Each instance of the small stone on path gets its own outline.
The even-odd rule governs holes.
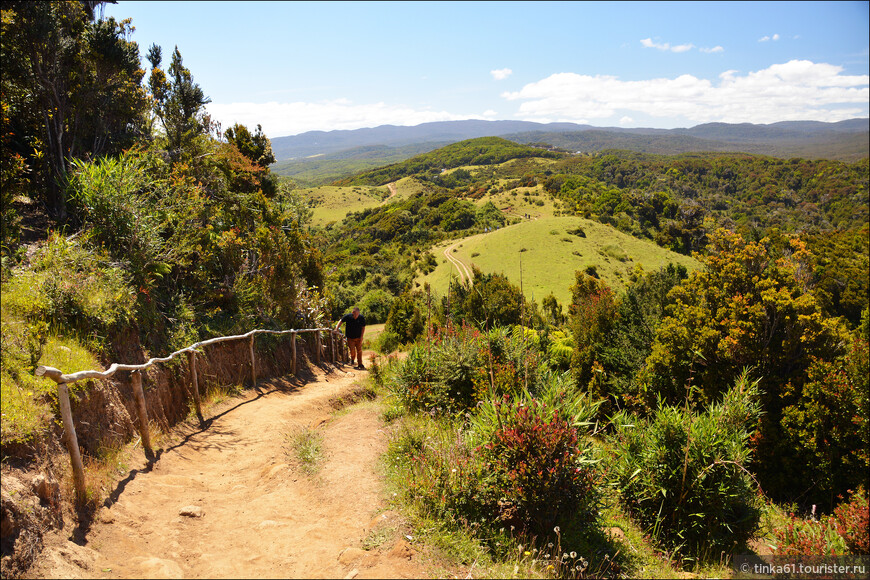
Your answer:
[[[399,539],[390,551],[390,555],[397,558],[411,559],[414,555],[415,551],[409,543],[403,539]]]
[[[366,553],[366,551],[359,548],[353,547],[349,547],[342,551],[338,558],[339,562],[343,564],[349,564],[364,556]]]
[[[192,505],[181,508],[179,515],[187,517],[192,517],[199,518],[204,516],[204,512],[201,507]]]

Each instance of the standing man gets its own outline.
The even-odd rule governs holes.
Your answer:
[[[343,316],[336,325],[335,330],[338,331],[342,323],[346,324],[345,334],[350,352],[352,362],[354,358],[354,352],[356,352],[357,365],[357,369],[364,370],[362,355],[362,343],[365,331],[366,322],[364,316],[360,314],[359,308],[355,307],[351,313]]]

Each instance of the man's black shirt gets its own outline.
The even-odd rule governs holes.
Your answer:
[[[360,313],[355,320],[351,312],[342,317],[341,322],[346,324],[346,338],[353,339],[360,338],[366,324],[364,316]]]

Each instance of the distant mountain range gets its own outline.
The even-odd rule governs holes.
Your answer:
[[[400,161],[451,143],[478,137],[499,136],[522,144],[543,143],[570,151],[595,152],[610,149],[623,149],[646,153],[675,154],[694,152],[741,152],[782,157],[824,158],[854,161],[870,155],[870,118],[859,118],[833,123],[810,121],[788,121],[764,125],[745,123],[740,124],[708,123],[689,128],[669,129],[601,127],[571,123],[540,123],[521,121],[493,121],[473,120],[426,123],[410,127],[389,125],[354,130],[312,131],[292,136],[272,138],[271,143],[277,161],[272,171],[308,183],[322,183],[360,171]]]

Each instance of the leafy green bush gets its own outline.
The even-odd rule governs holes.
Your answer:
[[[89,249],[77,240],[52,233],[44,244],[38,248],[31,260],[30,268],[16,272],[3,284],[2,308],[28,321],[43,321],[58,331],[77,333],[83,338],[90,337],[98,347],[113,326],[130,322],[133,313],[134,293],[128,282],[129,278],[125,272],[114,265],[104,253]]]
[[[395,376],[390,383],[390,387],[407,408],[414,410],[439,410],[445,412],[464,410],[474,405],[485,381],[485,369],[481,352],[484,342],[480,332],[470,327],[443,330],[435,335],[430,344],[414,346],[405,360],[398,364]]]
[[[471,326],[451,327],[437,331],[426,344],[414,346],[406,360],[399,363],[397,371],[389,386],[409,409],[429,411],[433,409],[450,412],[465,411],[487,397],[505,394],[518,395],[526,389],[537,396],[542,386],[546,386],[551,374],[538,333],[532,329],[517,325],[512,328],[496,327],[485,334]]]
[[[491,537],[495,530],[509,526],[535,534],[551,533],[554,523],[579,518],[586,522],[596,522],[599,482],[590,447],[581,441],[580,430],[559,406],[546,403],[526,393],[516,399],[507,395],[482,404],[469,422],[446,421],[422,423],[406,422],[391,444],[390,452],[394,465],[405,465],[407,494],[428,509],[446,519],[482,527],[480,537]],[[577,415],[586,417],[595,411],[586,409]],[[584,404],[589,402],[581,397],[578,401]]]
[[[433,383],[425,346],[415,345],[404,359],[396,364],[394,373],[389,382],[389,387],[405,407],[414,410],[427,409],[436,405],[438,401],[437,393],[433,392]]]
[[[385,323],[388,318],[394,298],[390,293],[382,289],[374,289],[366,293],[361,300],[359,304],[359,308],[366,318],[367,323],[372,324]]]
[[[565,416],[560,408],[529,396],[514,398],[504,395],[501,399],[483,402],[475,423],[475,433],[478,441],[482,442],[477,449],[481,460],[486,464],[495,503],[489,507],[497,512],[499,520],[539,533],[548,532],[562,515],[576,515],[578,510],[586,512],[594,519],[594,513],[590,511],[597,498],[595,493],[597,484],[590,448],[582,444],[574,420]]]
[[[385,330],[378,335],[373,346],[373,348],[382,353],[386,354],[394,352],[402,346],[402,342],[398,334],[390,330]]]
[[[161,182],[148,174],[149,157],[141,152],[130,150],[117,157],[106,157],[97,162],[72,160],[72,173],[68,187],[73,200],[90,231],[90,235],[109,252],[112,257],[127,264],[137,286],[150,288],[156,279],[169,272],[169,267],[165,262],[168,256],[164,248],[163,229],[167,225],[161,214],[165,204],[157,184]]]
[[[478,401],[476,395],[478,385],[483,381],[484,367],[481,350],[483,341],[480,332],[468,327],[462,327],[442,334],[436,345],[435,362],[435,373],[436,379],[443,392],[443,405],[452,409],[463,409],[471,407]]]
[[[412,292],[404,292],[392,302],[391,308],[386,320],[385,330],[383,336],[388,333],[392,333],[396,344],[389,350],[393,350],[399,344],[410,344],[419,337],[425,329],[425,322],[417,302],[416,297]]]
[[[760,417],[758,382],[750,382],[745,370],[732,389],[727,392],[721,402],[710,406],[706,412],[694,413],[686,408],[662,406],[647,420],[618,420],[613,461],[615,480],[626,506],[660,543],[680,553],[685,559],[718,557],[722,551],[731,552],[746,542],[754,532],[760,518],[760,507],[755,485],[746,468],[750,458],[748,443],[753,427]]]
[[[511,283],[505,275],[499,273],[485,274],[473,265],[473,282],[464,284],[455,279],[451,281],[449,289],[450,301],[446,296],[442,298],[442,309],[454,324],[472,324],[481,329],[487,330],[499,326],[509,326],[522,323],[522,315],[525,298],[518,287]]]

